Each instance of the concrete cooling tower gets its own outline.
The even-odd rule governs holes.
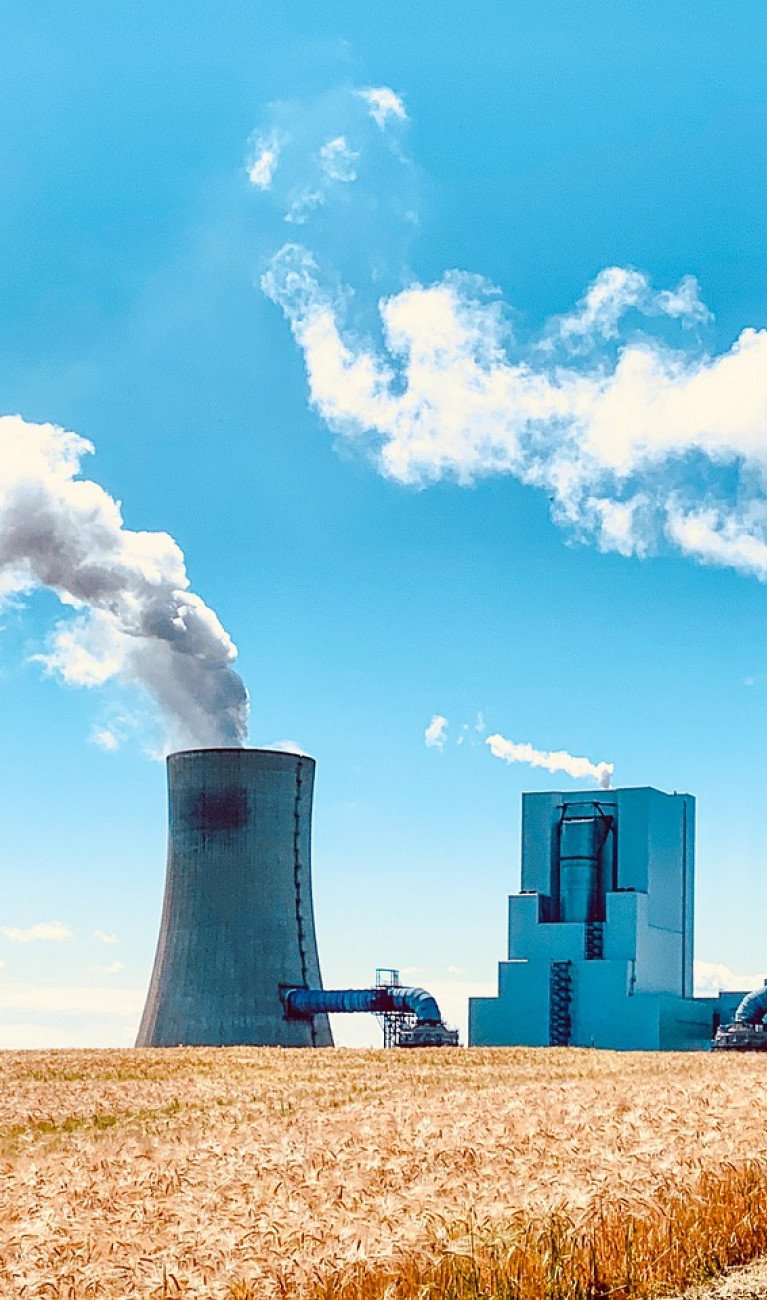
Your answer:
[[[136,1046],[223,1045],[333,1046],[327,1014],[299,1020],[286,1017],[280,991],[287,986],[322,989],[313,915],[310,845],[315,762],[311,758],[283,752],[241,749],[189,750],[168,757],[169,833],[166,886],[158,948]]]

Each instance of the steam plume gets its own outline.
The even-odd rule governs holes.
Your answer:
[[[165,533],[137,532],[124,528],[119,504],[98,484],[78,477],[83,456],[95,449],[84,438],[50,424],[31,424],[16,416],[0,417],[0,603],[43,585],[77,613],[56,625],[49,653],[38,657],[48,669],[70,684],[92,686],[116,677],[143,685],[160,705],[168,725],[168,743],[171,747],[241,745],[247,732],[248,700],[246,688],[231,666],[238,652],[213,611],[189,587],[183,554],[173,539]]]
[[[526,763],[533,767],[542,767],[551,772],[563,772],[577,779],[591,777],[595,779],[601,788],[609,789],[615,765],[602,762],[595,764],[586,758],[573,756],[566,751],[547,752],[538,750],[528,743],[516,743],[505,738],[499,734],[493,734],[487,738],[485,743],[489,746],[493,755],[510,764],[521,762]]]

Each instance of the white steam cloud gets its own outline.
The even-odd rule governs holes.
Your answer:
[[[94,448],[85,439],[50,424],[31,424],[16,416],[0,417],[0,603],[45,586],[76,613],[56,626],[48,653],[38,657],[48,670],[72,685],[94,686],[116,677],[145,687],[159,704],[166,720],[170,747],[242,745],[247,731],[248,701],[246,689],[232,666],[237,651],[214,613],[190,590],[182,551],[168,534],[130,531],[124,527],[119,505],[95,482],[78,477],[82,458]],[[105,734],[96,740],[108,745]]]
[[[550,322],[538,340],[523,348],[510,336],[499,294],[480,278],[453,272],[428,287],[416,284],[379,302],[382,345],[343,329],[347,295],[326,290],[311,252],[289,243],[275,255],[261,281],[264,292],[281,307],[304,354],[312,402],[331,428],[369,450],[383,475],[419,487],[448,477],[468,485],[481,476],[505,472],[548,491],[556,519],[595,539],[600,549],[644,556],[664,543],[699,561],[767,576],[767,330],[746,329],[728,351],[714,356],[684,350],[642,333],[608,348],[626,314],[694,327],[708,317],[691,276],[671,290],[655,291],[644,274],[613,267],[601,273],[573,314]]]
[[[407,121],[407,114],[403,100],[389,86],[366,88],[357,92],[367,105],[370,115],[382,130],[390,119]]]
[[[329,179],[347,183],[353,182],[357,177],[355,162],[359,157],[359,153],[351,149],[345,137],[341,135],[325,142],[319,152],[320,167]]]
[[[449,724],[448,719],[441,715],[436,714],[432,716],[430,721],[424,732],[424,739],[427,747],[443,749],[447,738],[446,733]]]
[[[260,283],[266,295],[282,308],[304,357],[312,403],[331,429],[373,458],[380,474],[418,488],[447,478],[468,486],[483,476],[507,474],[547,492],[555,521],[604,550],[642,557],[669,548],[702,564],[733,568],[767,581],[767,329],[746,328],[728,349],[706,352],[702,333],[713,319],[691,274],[658,289],[641,269],[611,265],[601,270],[571,311],[555,316],[529,337],[511,329],[512,313],[495,288],[480,276],[450,270],[432,284],[415,284],[381,297],[383,283],[401,284],[406,258],[404,233],[417,229],[416,169],[406,151],[407,112],[395,90],[381,86],[339,90],[316,101],[273,104],[270,122],[256,138],[260,150],[281,139],[281,179],[272,198],[286,221],[311,223],[311,247],[286,243],[271,258]]]
[[[614,765],[606,762],[593,763],[587,758],[573,756],[566,751],[547,752],[538,750],[528,743],[515,743],[496,733],[487,737],[485,742],[489,747],[493,755],[509,764],[522,763],[545,769],[552,773],[562,772],[576,779],[593,778],[602,789],[610,788]]]
[[[276,136],[272,136],[267,140],[259,137],[254,143],[254,154],[248,166],[248,176],[250,183],[259,189],[266,190],[270,189],[278,163],[280,148]]]
[[[314,243],[334,250],[334,256],[350,260],[357,271],[362,262],[374,261],[376,279],[385,274],[391,251],[391,230],[397,228],[410,233],[417,221],[413,191],[416,172],[403,146],[409,121],[402,99],[388,86],[360,88],[344,86],[305,100],[276,100],[267,107],[265,118],[248,142],[245,165],[249,181],[261,198],[260,221],[272,229],[266,239],[282,238],[274,229],[275,214],[284,239],[284,224],[312,229]]]

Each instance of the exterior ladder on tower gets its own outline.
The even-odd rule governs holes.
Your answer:
[[[568,961],[552,961],[550,967],[550,995],[549,1042],[551,1046],[569,1046],[572,1030],[570,1010],[572,998],[572,963]]]
[[[585,929],[585,960],[603,960],[603,943],[604,923],[601,921],[587,921]]]

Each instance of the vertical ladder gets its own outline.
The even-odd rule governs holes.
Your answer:
[[[572,963],[568,961],[552,961],[550,965],[550,994],[549,1043],[553,1046],[569,1046],[572,1030],[570,1010],[572,998]]]
[[[601,921],[590,921],[586,923],[585,934],[585,951],[584,955],[586,960],[602,960],[604,951],[603,936],[604,923]]]

